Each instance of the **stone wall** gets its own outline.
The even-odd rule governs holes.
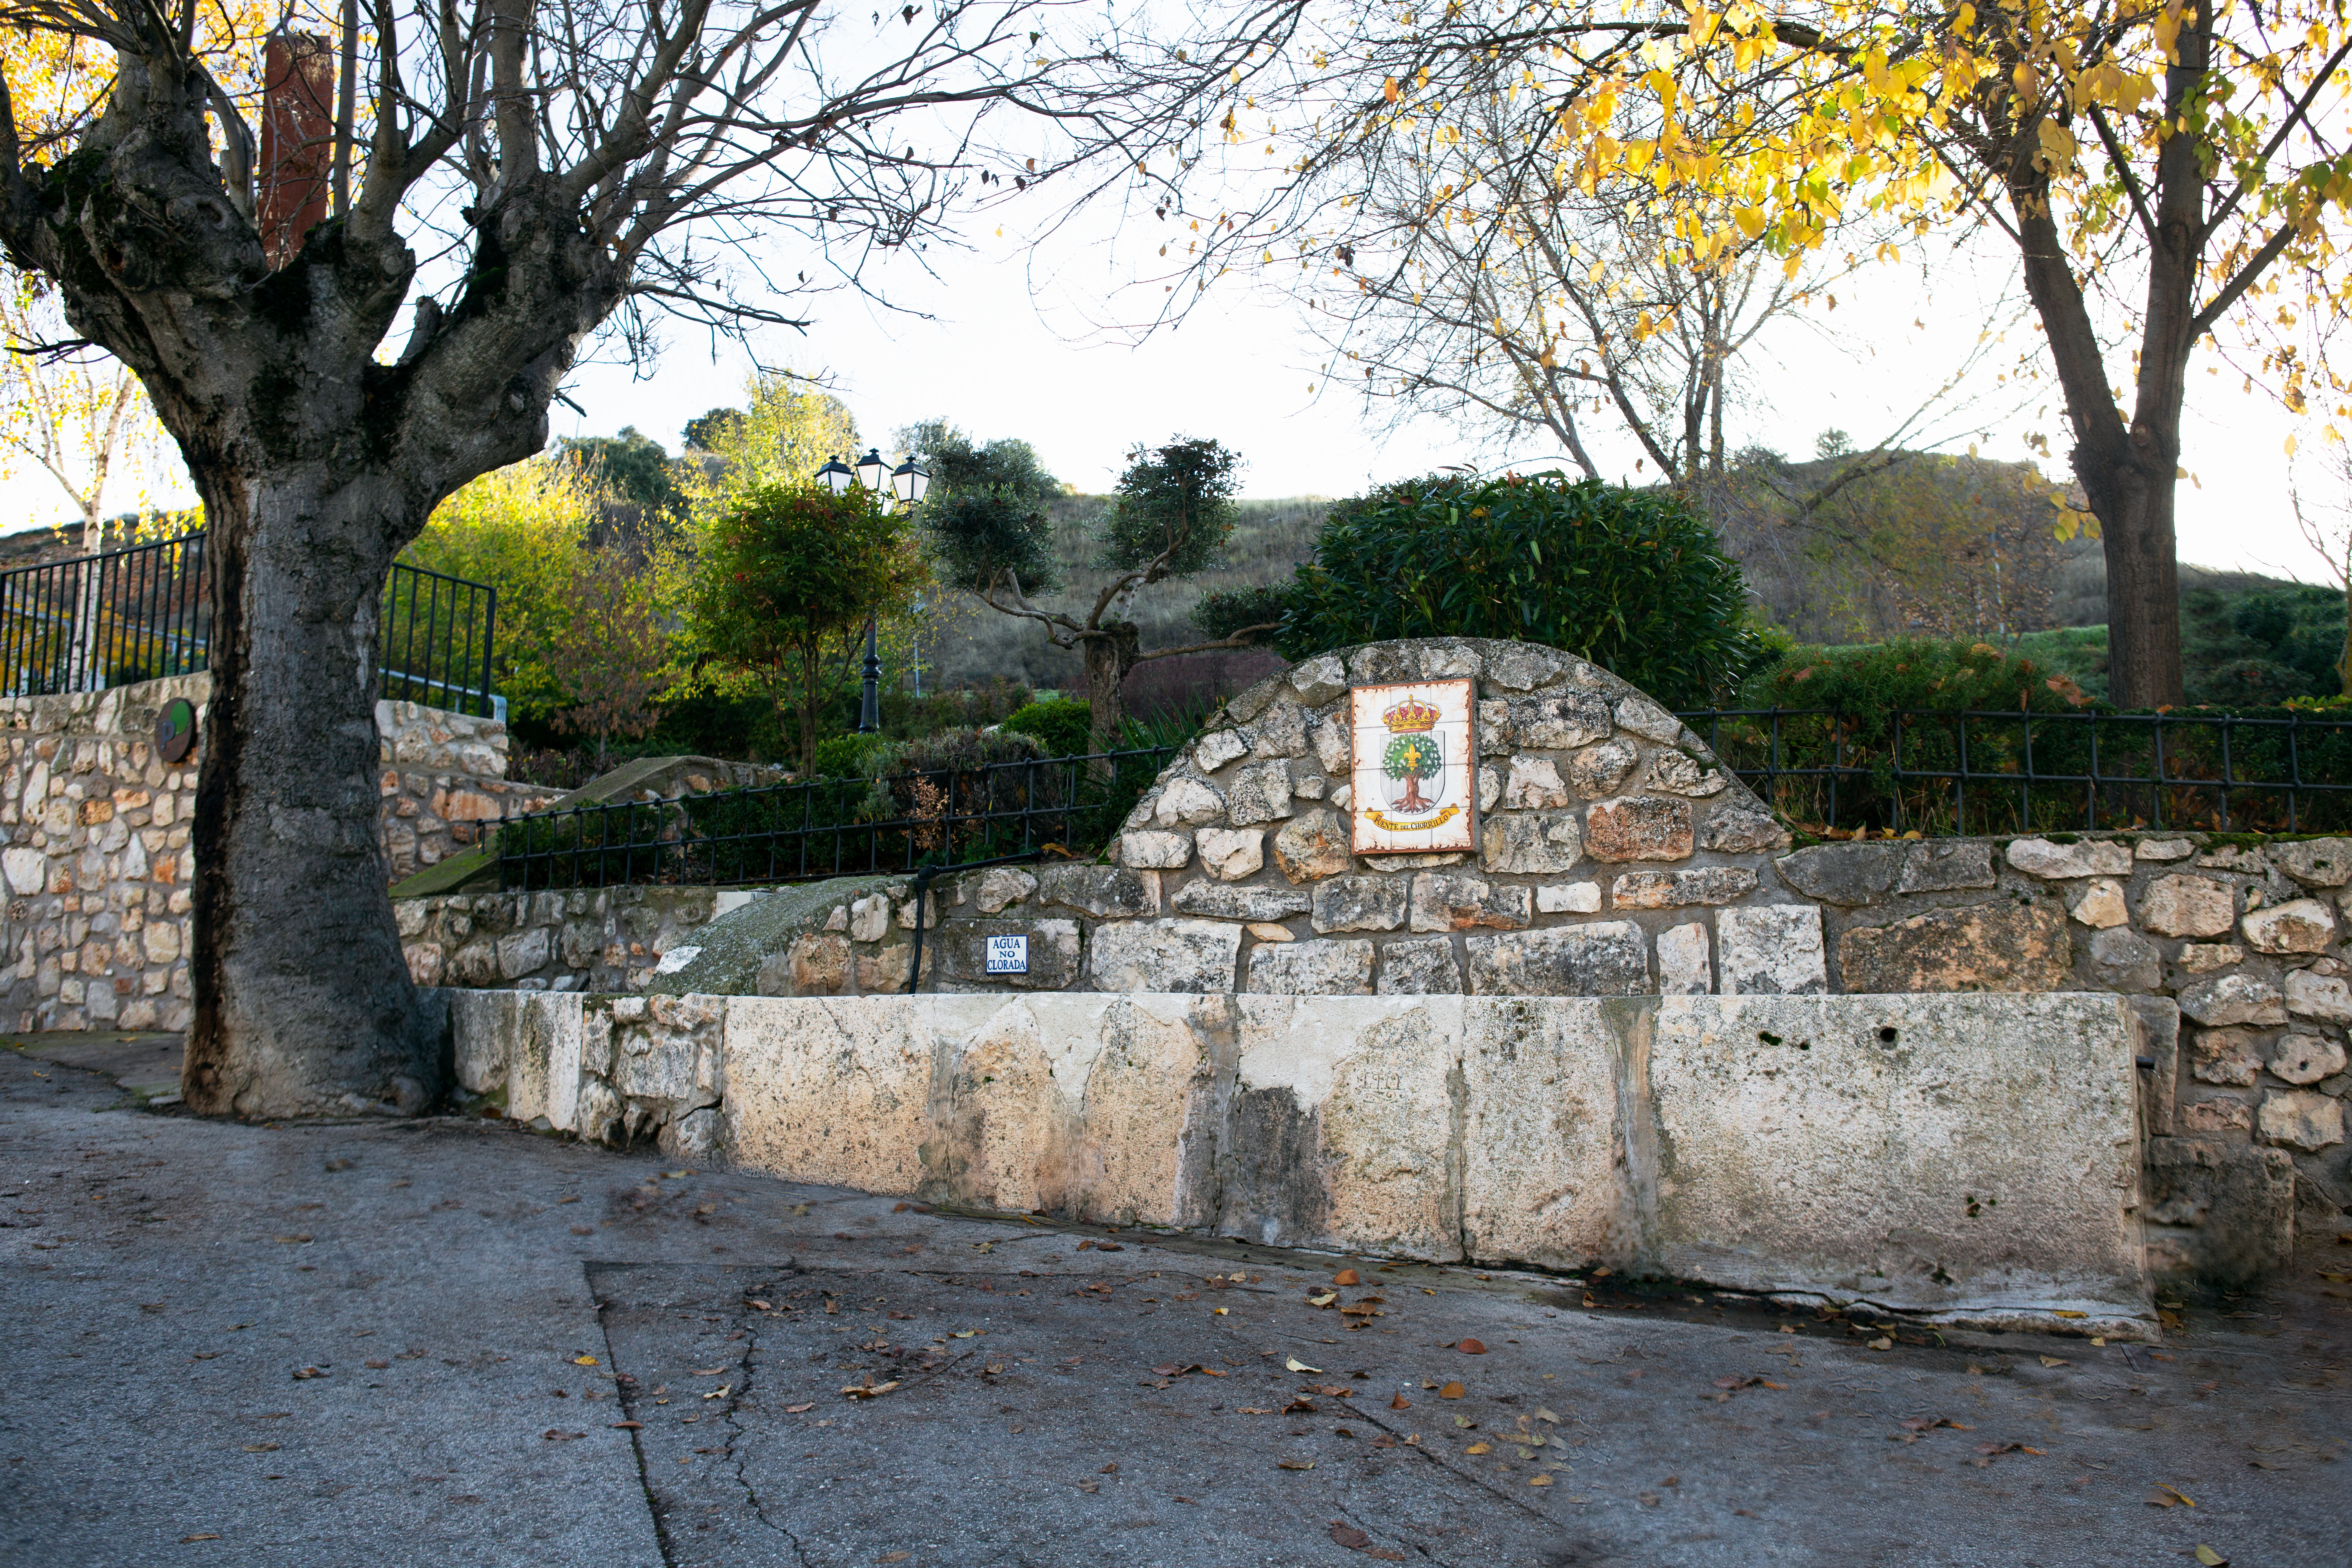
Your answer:
[[[2091,996],[1526,998],[1156,994],[805,998],[449,992],[457,1078],[520,1120],[617,1144],[650,1138],[678,1156],[735,1163],[799,1181],[1106,1222],[1191,1227],[1255,1241],[1433,1260],[1661,1273],[1788,1300],[1862,1301],[1940,1321],[2148,1337],[2155,1325],[2140,1239],[2135,1011],[2116,998]]]
[[[184,1028],[191,993],[184,969],[190,894],[189,834],[198,757],[167,765],[152,747],[155,721],[167,702],[185,697],[199,711],[199,749],[210,677],[196,673],[86,694],[0,699],[0,739],[7,748],[0,781],[0,872],[8,896],[0,932],[0,1023],[17,1029]],[[478,823],[502,795],[520,810],[550,793],[469,771],[505,769],[508,743],[504,725],[404,702],[376,704],[384,792],[380,821],[395,875],[471,842]]]

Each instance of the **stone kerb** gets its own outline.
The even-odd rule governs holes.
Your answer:
[[[1339,1248],[1419,1259],[1658,1272],[1786,1298],[1871,1302],[1946,1321],[2146,1335],[2153,1318],[2139,1236],[2134,1013],[2115,996],[1532,998],[1132,994],[784,998],[451,992],[458,1078],[469,1092],[503,1097],[509,1114],[612,1143],[652,1137],[678,1156],[730,1162],[788,1178],[1006,1210],[1052,1209],[1093,1221],[1201,1228],[1256,1242]]]

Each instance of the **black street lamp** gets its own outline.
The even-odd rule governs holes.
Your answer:
[[[929,475],[909,458],[895,470],[889,469],[877,449],[872,448],[852,468],[832,454],[815,475],[835,495],[846,494],[854,483],[874,493],[881,494],[886,473],[889,480],[890,492],[902,506],[919,501],[928,489]],[[879,732],[878,682],[880,674],[877,617],[869,613],[862,675],[861,708],[857,733],[871,734]]]

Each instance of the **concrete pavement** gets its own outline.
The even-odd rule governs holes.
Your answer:
[[[232,1126],[138,1107],[148,1058],[103,1058],[49,1042],[41,1058],[0,1051],[1,1563],[1053,1564],[1109,1561],[1179,1564],[2105,1564],[2199,1561],[2335,1568],[2352,1560],[2352,1246],[2315,1237],[2291,1278],[2258,1297],[2179,1300],[2171,1342],[2158,1350],[2019,1334],[1941,1336],[1659,1285],[1406,1267],[1178,1237],[935,1214],[877,1198],[602,1152],[487,1122]]]

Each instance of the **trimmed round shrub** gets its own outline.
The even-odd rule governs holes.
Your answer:
[[[1089,752],[1090,706],[1085,701],[1056,698],[1028,703],[1003,720],[1001,730],[1032,737],[1042,744],[1045,756],[1082,755]]]
[[[1744,580],[1706,524],[1674,492],[1612,486],[1548,474],[1486,479],[1437,477],[1395,483],[1332,507],[1318,540],[1314,562],[1297,569],[1276,645],[1292,659],[1362,642],[1436,636],[1536,641],[1575,652],[1676,708],[1702,707],[1737,687],[1762,649],[1748,621]]]

